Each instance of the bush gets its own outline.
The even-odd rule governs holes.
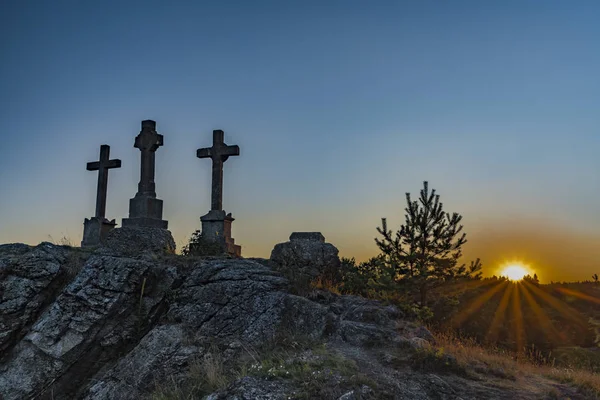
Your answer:
[[[205,239],[202,235],[200,230],[196,230],[192,235],[188,244],[183,247],[182,251],[182,255],[187,256],[198,256],[202,257],[209,256],[216,256],[225,255],[225,251],[221,243],[216,242]]]

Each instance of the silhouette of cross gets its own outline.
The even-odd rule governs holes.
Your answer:
[[[197,150],[197,158],[212,158],[212,183],[211,206],[211,210],[222,210],[223,171],[223,163],[231,156],[239,156],[240,153],[239,146],[235,145],[228,146],[224,142],[224,132],[221,130],[213,130],[213,146],[209,148],[202,148]]]
[[[163,135],[156,133],[156,122],[152,120],[146,120],[142,122],[142,129],[140,133],[135,139],[134,147],[140,149],[141,153],[141,174],[140,181],[138,185],[138,192],[136,196],[144,194],[156,198],[154,176],[155,178],[155,153],[158,148],[163,145]]]
[[[110,146],[106,145],[101,145],[100,152],[100,157],[99,161],[91,162],[87,163],[86,169],[89,171],[93,171],[98,170],[98,184],[97,188],[96,211],[95,216],[99,218],[105,218],[106,201],[107,195],[108,171],[109,169],[121,167],[121,160],[117,159],[109,160]]]

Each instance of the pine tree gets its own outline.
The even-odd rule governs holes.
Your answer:
[[[406,193],[407,206],[405,210],[405,222],[393,237],[392,231],[388,230],[386,218],[382,218],[382,227],[376,229],[384,238],[375,240],[382,253],[386,266],[392,270],[395,281],[404,281],[419,292],[421,306],[427,305],[427,293],[431,288],[452,280],[469,277],[479,279],[481,275],[481,264],[479,259],[467,266],[458,264],[459,259],[462,255],[461,248],[466,242],[466,234],[462,232],[463,227],[460,223],[463,217],[456,213],[451,214],[443,212],[443,206],[434,190],[429,191],[426,180],[418,201],[412,201],[410,193]]]

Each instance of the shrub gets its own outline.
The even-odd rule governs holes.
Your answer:
[[[182,248],[182,255],[187,256],[201,256],[199,257],[225,255],[224,249],[221,243],[216,242],[208,240],[203,237],[200,230],[196,230],[192,235],[189,241],[189,243]]]

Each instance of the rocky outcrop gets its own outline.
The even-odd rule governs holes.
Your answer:
[[[42,243],[35,247],[19,244],[4,245],[0,246],[0,361],[7,354],[7,350],[24,335],[36,319],[41,310],[53,301],[63,287],[79,270],[83,261],[87,256],[85,252],[73,251],[68,248],[47,243]]]
[[[369,306],[365,300],[354,299],[312,301],[286,292],[287,280],[272,268],[252,260],[235,260],[222,258],[196,259],[171,255],[170,234],[153,230],[147,235],[134,227],[112,231],[104,246],[88,254],[77,269],[72,266],[72,257],[82,251],[45,243],[33,248],[22,245],[0,246],[2,301],[1,337],[4,348],[0,374],[0,392],[5,400],[33,397],[46,398],[86,398],[90,399],[139,398],[152,388],[148,383],[180,374],[214,342],[231,345],[229,353],[234,354],[240,349],[231,343],[243,343],[247,346],[259,346],[283,331],[315,338],[330,335],[361,343],[364,330],[380,330],[381,337],[393,335],[393,311],[388,317],[383,308],[379,317],[386,324],[370,329],[361,309]],[[149,246],[147,251],[138,253],[140,245]]]
[[[416,372],[405,362],[430,346],[431,334],[425,329],[403,320],[403,315],[396,308],[355,296],[341,296],[322,291],[313,291],[303,297],[290,293],[289,284],[274,261],[219,258],[187,258],[172,254],[172,240],[168,231],[152,230],[146,232],[130,228],[114,230],[105,245],[90,252],[44,243],[34,247],[16,244],[0,246],[0,398],[4,400],[29,399],[145,399],[166,386],[183,387],[187,384],[193,387],[191,398],[232,399],[338,398],[343,399],[414,398],[532,398],[508,389],[500,389],[469,381],[465,377]],[[336,264],[337,250],[302,239],[297,249],[305,266],[310,262],[309,248],[320,249],[315,270]],[[221,367],[232,381],[220,382],[222,386],[201,388],[194,374],[200,364],[203,375],[217,376]],[[272,355],[282,342],[287,346],[283,353]],[[275,251],[275,260],[287,250]],[[206,361],[214,360],[211,368],[206,368]]]

